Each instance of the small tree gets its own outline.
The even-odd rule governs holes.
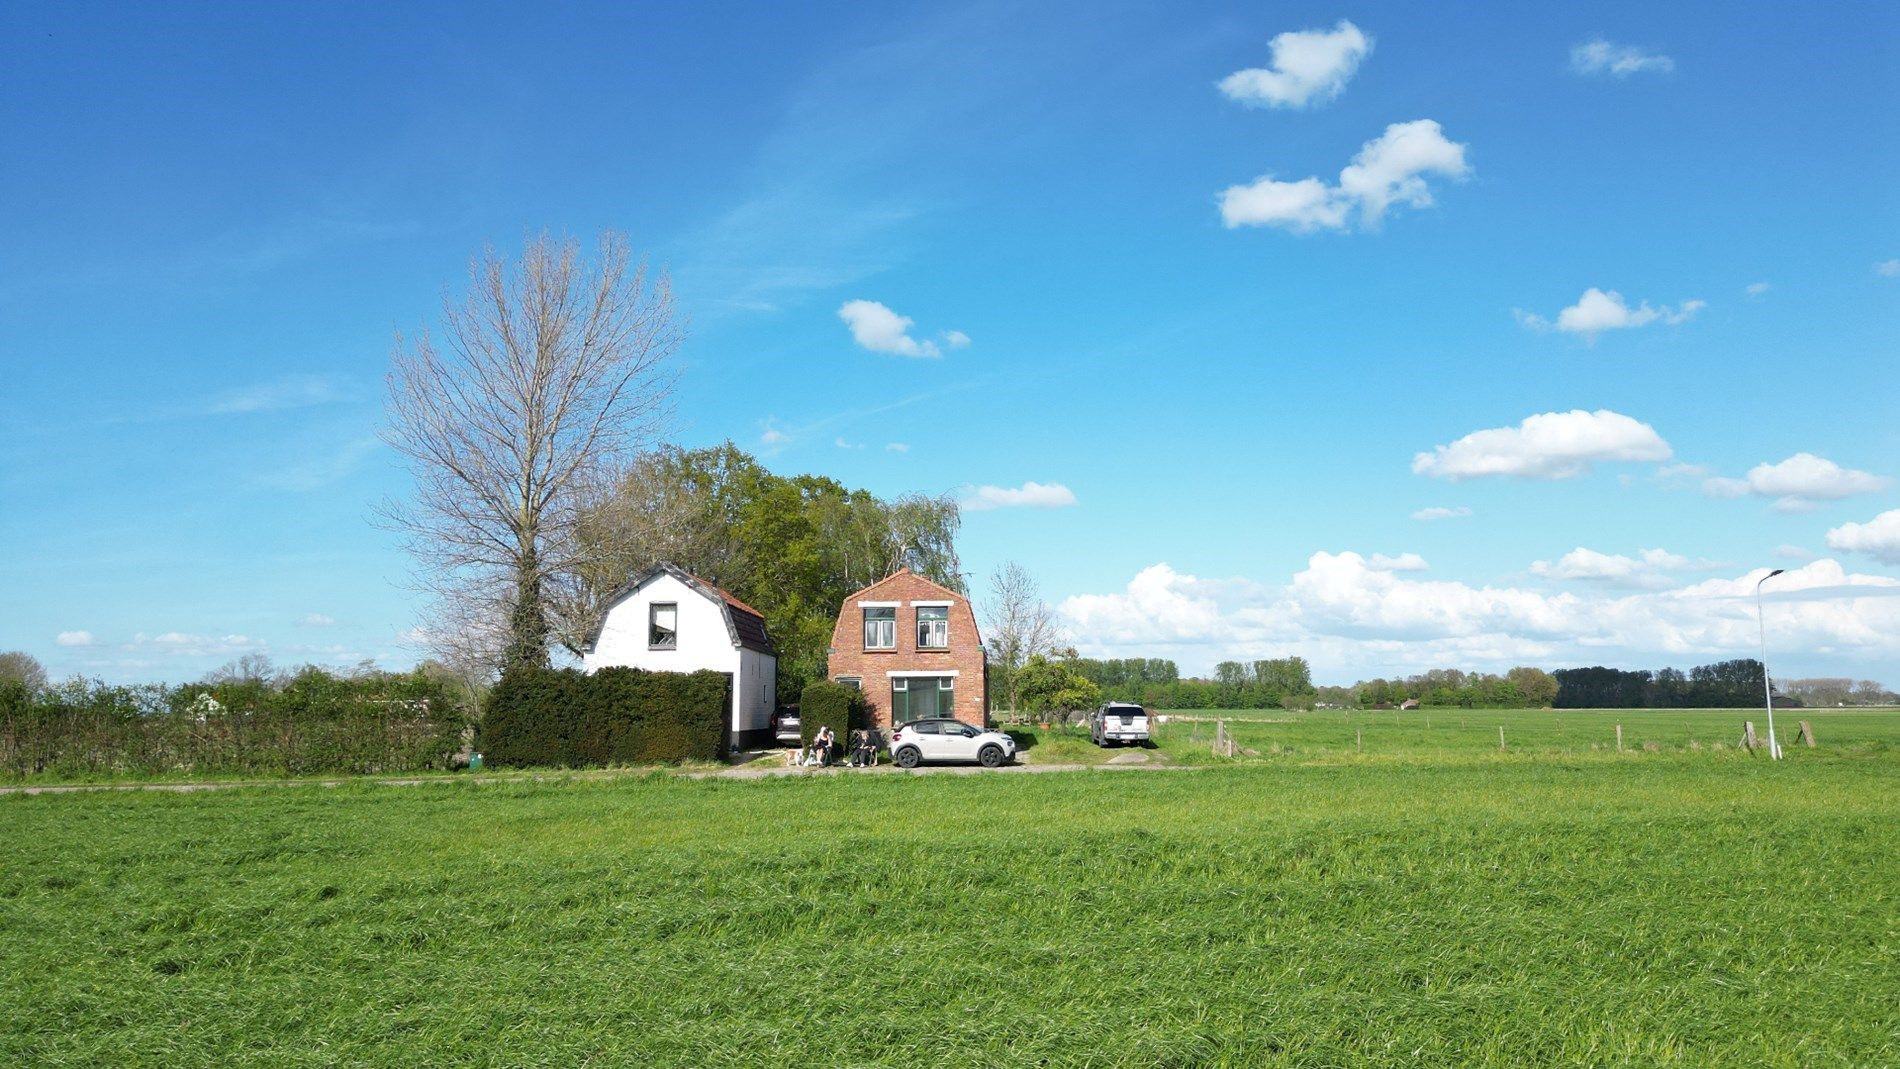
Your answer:
[[[26,693],[36,692],[47,684],[47,675],[42,665],[36,658],[22,651],[0,651],[0,681],[13,681],[22,684]]]
[[[1037,655],[1030,657],[1017,674],[1022,708],[1032,713],[1061,715],[1094,707],[1101,702],[1101,688],[1069,663]]]
[[[1020,679],[1021,670],[1032,658],[1049,656],[1062,642],[1062,630],[1051,607],[1042,599],[1036,580],[1017,562],[1004,562],[991,576],[990,595],[983,604],[988,659],[996,669],[992,681],[1012,712],[1026,710]]]

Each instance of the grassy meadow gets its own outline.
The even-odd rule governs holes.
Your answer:
[[[1674,735],[1677,713],[1624,714],[1626,745],[1657,739],[1660,752],[1595,753],[1600,714],[1476,714],[1455,730],[1434,711],[1432,728],[1391,726],[1379,753],[1372,725],[1330,713],[1229,724],[1260,757],[1185,770],[943,776],[866,775],[690,780],[662,774],[597,780],[0,796],[0,1065],[778,1066],[791,1065],[1662,1065],[1867,1066],[1900,1064],[1900,748],[1900,715],[1810,714],[1823,745],[1777,764],[1733,750],[1688,750],[1689,739],[1730,742],[1726,716]],[[1154,753],[1182,765],[1206,749],[1177,721]],[[1494,715],[1524,747],[1496,753]]]

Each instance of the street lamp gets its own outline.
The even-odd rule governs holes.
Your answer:
[[[1762,586],[1767,580],[1784,573],[1782,569],[1774,569],[1758,580],[1756,591],[1758,624],[1762,653],[1762,664],[1764,679],[1764,692],[1767,714],[1768,745],[1772,759],[1779,760],[1782,755],[1776,736],[1773,717],[1772,692],[1767,663],[1767,649],[1765,639],[1765,626],[1763,622],[1761,594]]]

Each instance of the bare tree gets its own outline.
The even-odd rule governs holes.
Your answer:
[[[23,684],[28,691],[38,691],[48,683],[46,672],[38,660],[24,651],[0,651],[0,681],[12,680]]]
[[[682,337],[668,282],[632,260],[625,238],[611,233],[602,236],[597,261],[584,263],[578,242],[541,236],[530,242],[512,265],[490,250],[471,265],[471,288],[462,302],[444,302],[445,350],[426,332],[411,345],[399,337],[389,382],[387,443],[407,458],[416,484],[413,500],[389,507],[388,515],[407,536],[425,586],[436,594],[447,647],[467,646],[464,635],[501,635],[500,649],[483,651],[497,665],[548,663],[552,592],[577,565],[575,530],[590,486],[613,464],[654,443],[670,416],[675,379],[670,363]],[[444,653],[465,658],[473,651],[450,647]]]
[[[1052,609],[1042,598],[1036,580],[1017,562],[1004,562],[991,575],[989,596],[982,604],[985,620],[986,644],[991,664],[1001,669],[1002,691],[1012,711],[1020,711],[1019,670],[1034,656],[1051,654],[1062,645],[1064,633]]]

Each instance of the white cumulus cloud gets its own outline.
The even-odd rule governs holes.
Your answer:
[[[1383,571],[1420,571],[1427,570],[1429,566],[1422,556],[1413,552],[1405,552],[1396,556],[1374,553],[1368,560],[1368,567]]]
[[[1649,425],[1610,410],[1574,410],[1530,415],[1517,426],[1481,430],[1413,458],[1412,471],[1417,474],[1454,480],[1490,476],[1548,479],[1563,479],[1582,475],[1598,462],[1661,462],[1673,456],[1670,445]]]
[[[1239,70],[1219,82],[1220,91],[1231,99],[1250,106],[1300,108],[1337,98],[1372,48],[1374,42],[1349,21],[1342,20],[1332,29],[1281,32],[1271,40],[1269,67]]]
[[[935,358],[941,356],[943,347],[962,348],[970,345],[970,338],[961,331],[948,331],[940,336],[941,342],[913,337],[910,332],[915,320],[899,314],[879,302],[859,299],[844,302],[837,314],[848,327],[856,344],[869,351],[915,358]]]
[[[1641,47],[1616,44],[1601,37],[1597,37],[1573,47],[1570,55],[1572,72],[1582,75],[1606,75],[1621,79],[1640,72],[1668,73],[1674,71],[1674,60],[1670,57]]]
[[[1680,324],[1692,318],[1707,305],[1703,300],[1686,300],[1674,307],[1653,307],[1646,301],[1632,308],[1620,293],[1591,287],[1572,305],[1561,310],[1553,320],[1520,309],[1513,312],[1520,324],[1532,329],[1544,330],[1554,328],[1560,331],[1578,334],[1592,341],[1602,331],[1642,327],[1658,321],[1672,325]]]
[[[1757,644],[1753,586],[1763,570],[1662,589],[1619,590],[1615,584],[1597,584],[1551,593],[1517,587],[1422,579],[1375,566],[1374,559],[1351,551],[1314,553],[1302,569],[1278,585],[1237,578],[1212,581],[1176,571],[1164,562],[1144,569],[1120,592],[1071,596],[1057,606],[1084,654],[1095,656],[1172,656],[1188,671],[1204,671],[1218,660],[1302,654],[1321,678],[1348,679],[1395,675],[1452,664],[1495,671],[1526,662],[1552,666],[1602,663],[1681,667],[1748,654]],[[1812,652],[1877,664],[1900,655],[1900,579],[1847,573],[1836,561],[1823,559],[1790,570],[1770,588],[1766,616],[1772,644],[1789,654]]]
[[[1076,506],[1079,502],[1073,492],[1067,487],[1059,483],[1043,484],[1027,480],[1021,487],[1014,488],[985,485],[973,488],[962,500],[962,507],[970,512],[1012,507],[1055,508]]]
[[[1355,221],[1363,229],[1377,229],[1392,206],[1428,207],[1434,202],[1426,175],[1465,178],[1471,171],[1465,159],[1466,145],[1449,141],[1433,119],[1390,124],[1380,137],[1365,143],[1332,186],[1315,177],[1289,182],[1278,181],[1270,173],[1246,185],[1231,186],[1221,194],[1220,205],[1225,227],[1274,226],[1301,233],[1324,229],[1345,229]]]
[[[1745,287],[1745,293],[1751,297],[1759,296],[1768,292],[1772,287],[1770,283],[1765,281],[1752,282]]]
[[[1885,511],[1866,523],[1849,522],[1826,532],[1826,543],[1831,549],[1867,554],[1889,564],[1900,565],[1900,509]]]
[[[1608,554],[1579,546],[1555,561],[1536,561],[1531,566],[1531,573],[1541,577],[1559,580],[1574,580],[1635,587],[1662,587],[1670,583],[1667,573],[1702,570],[1712,567],[1712,562],[1695,560],[1660,549],[1642,549],[1636,557],[1619,554]]]
[[[1469,517],[1473,511],[1468,507],[1463,506],[1453,507],[1434,506],[1421,509],[1411,513],[1411,518],[1418,521],[1429,522],[1455,518]]]
[[[1891,484],[1890,479],[1863,471],[1843,468],[1831,460],[1804,451],[1774,464],[1763,463],[1754,467],[1742,478],[1714,477],[1704,480],[1702,487],[1706,496],[1732,498],[1754,495],[1774,499],[1774,506],[1778,511],[1795,512],[1810,510],[1819,502],[1881,491]]]
[[[55,640],[58,645],[64,647],[88,647],[94,645],[96,637],[88,630],[72,630],[59,632]]]

